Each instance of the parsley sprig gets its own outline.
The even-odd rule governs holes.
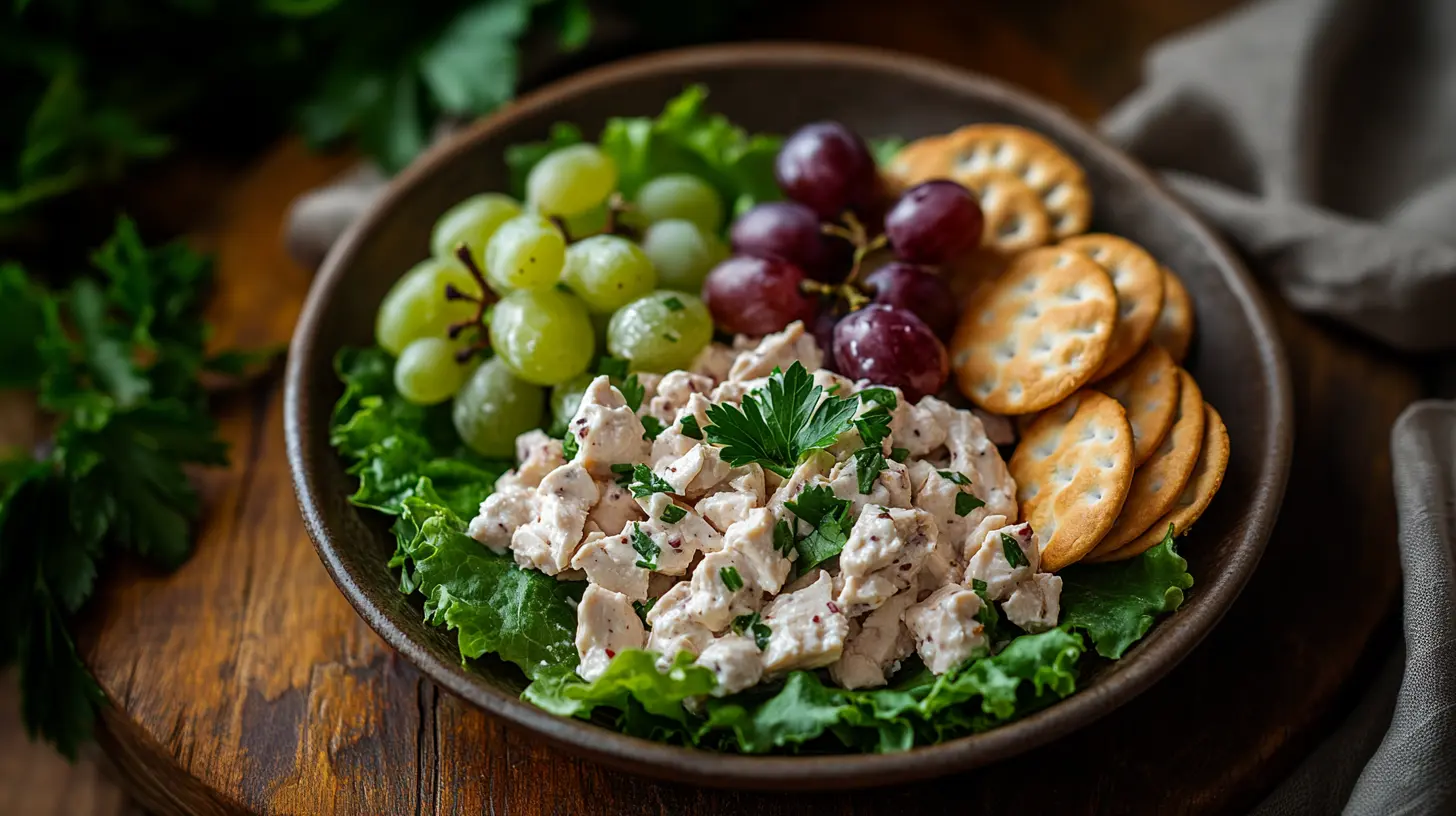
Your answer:
[[[755,644],[760,652],[766,649],[772,634],[772,629],[767,624],[762,622],[761,616],[757,611],[750,614],[740,615],[732,619],[731,626],[733,633],[740,635],[751,633]]]
[[[710,425],[702,429],[709,442],[723,447],[722,457],[734,467],[756,462],[786,478],[806,453],[830,447],[849,426],[857,406],[857,399],[826,395],[822,387],[814,384],[811,376],[797,360],[786,372],[776,368],[764,386],[744,396],[740,407],[725,403],[712,405],[706,410]]]
[[[32,281],[17,264],[0,266],[0,355],[8,372],[2,386],[34,389],[41,410],[54,416],[54,433],[47,451],[0,461],[0,665],[19,663],[23,717],[27,730],[71,757],[88,736],[103,693],[77,656],[66,622],[87,601],[108,555],[131,551],[167,569],[180,565],[192,552],[191,527],[201,506],[182,466],[226,464],[226,448],[208,411],[200,376],[205,370],[236,374],[268,356],[233,353],[209,357],[203,352],[207,329],[199,314],[212,274],[210,261],[179,243],[153,249],[146,247],[132,221],[122,218],[113,235],[91,258],[98,275],[82,275],[64,291],[51,291]]]
[[[631,467],[632,479],[628,487],[635,498],[645,498],[655,493],[673,493],[674,489],[672,485],[654,473],[645,464],[637,463]],[[616,471],[616,465],[612,469]]]
[[[786,501],[784,505],[800,520],[809,525],[812,529],[808,535],[796,542],[795,547],[798,553],[797,574],[802,575],[822,563],[838,555],[846,543],[854,522],[850,515],[851,502],[837,497],[829,487],[822,485],[814,485],[804,489],[795,500]]]

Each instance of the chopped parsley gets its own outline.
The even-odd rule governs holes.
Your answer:
[[[859,492],[866,495],[870,494],[879,475],[886,468],[886,461],[879,446],[875,445],[855,450],[853,457],[855,461]]]
[[[676,524],[684,519],[688,512],[676,504],[669,504],[663,511],[659,518],[660,521],[666,524]]]
[[[795,549],[796,539],[792,527],[786,519],[781,519],[775,524],[773,541],[775,550],[786,556]]]
[[[698,423],[696,416],[689,414],[684,416],[679,420],[679,424],[682,434],[687,437],[697,440],[703,440],[703,433]]]
[[[614,380],[625,381],[628,376],[628,362],[623,359],[610,356],[604,356],[598,360],[596,370],[597,375],[605,375]]]
[[[1024,552],[1014,537],[1003,532],[1001,536],[1003,552],[1008,563],[1013,569],[1022,566],[1029,566],[1029,561]]]
[[[985,502],[974,495],[966,492],[962,492],[957,494],[955,501],[955,513],[959,516],[964,517],[976,509],[980,508],[985,506]]]
[[[759,651],[765,651],[772,633],[771,629],[767,624],[763,623],[759,613],[754,613],[737,616],[732,621],[732,632],[741,635],[750,632]]]
[[[617,475],[616,483],[621,486],[626,486],[632,481],[634,470],[633,465],[625,463],[618,463],[610,466],[610,471]]]
[[[576,436],[574,432],[568,430],[564,435],[562,439],[563,456],[568,461],[574,460],[579,450],[579,444]]]
[[[662,304],[671,311],[682,311],[685,307],[684,303],[676,296],[670,296],[662,301]]]
[[[636,374],[632,374],[623,381],[619,389],[622,394],[627,405],[633,412],[639,411],[645,396],[645,388],[641,384]]]
[[[660,548],[651,537],[642,531],[639,523],[634,523],[629,538],[631,545],[641,558],[634,564],[638,567],[649,570],[657,570],[657,558],[660,552]]]
[[[646,601],[633,601],[632,605],[642,622],[645,628],[650,629],[652,628],[646,619],[658,600],[657,598],[650,598]]]
[[[898,400],[894,392],[886,387],[877,386],[864,389],[857,393],[858,398],[863,402],[873,402],[889,410],[895,409],[898,405]]]
[[[647,415],[640,418],[644,428],[644,439],[651,441],[655,440],[662,432],[665,428],[662,422],[654,416]]]
[[[735,566],[721,567],[719,573],[720,580],[728,590],[735,592],[743,588],[744,584],[743,580]]]
[[[897,404],[897,400],[893,392],[883,387],[874,387],[860,392],[856,395],[863,407],[873,404],[852,421],[865,446],[876,446],[890,435],[890,426],[892,419],[891,411]]]
[[[710,425],[703,429],[709,442],[723,447],[722,458],[734,467],[756,462],[786,478],[805,454],[831,446],[850,425],[857,403],[855,399],[825,395],[822,387],[814,384],[811,376],[797,360],[786,372],[776,369],[762,388],[756,389],[743,397],[741,407],[723,403],[712,405],[707,410]]]
[[[988,584],[983,579],[976,578],[972,580],[972,589],[978,594],[983,595],[988,589]]]
[[[955,471],[945,470],[941,470],[936,472],[944,479],[961,486],[967,486],[971,484],[970,479],[962,473]]]
[[[909,458],[909,450],[906,448],[900,447],[896,447],[891,449],[890,458],[898,463],[903,463]]]
[[[644,464],[639,463],[632,466],[632,480],[630,484],[630,489],[633,496],[637,498],[644,498],[656,493],[670,493],[674,492],[673,486],[655,474]]]
[[[804,489],[795,500],[785,502],[784,506],[798,518],[811,526],[814,530],[795,544],[798,553],[797,572],[801,575],[825,561],[836,556],[842,551],[853,525],[853,520],[850,515],[851,503],[834,495],[833,491],[826,486],[818,485]]]

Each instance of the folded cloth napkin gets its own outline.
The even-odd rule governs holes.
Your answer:
[[[1456,348],[1456,0],[1263,0],[1156,47],[1147,63],[1148,84],[1110,114],[1102,125],[1109,136],[1150,166],[1224,232],[1260,274],[1299,309],[1332,318],[1399,349],[1428,351]],[[1405,585],[1404,646],[1348,720],[1255,810],[1261,814],[1355,813],[1456,813],[1456,434],[1456,403],[1423,402],[1408,409],[1393,429],[1392,448]],[[342,229],[373,201],[384,180],[368,169],[297,200],[290,216],[288,243],[300,261],[315,267]]]
[[[1456,3],[1451,0],[1263,0],[1156,47],[1147,62],[1147,84],[1108,116],[1102,126],[1112,138],[1152,168],[1224,232],[1260,274],[1301,310],[1327,316],[1400,349],[1429,351],[1456,348]],[[1456,813],[1456,415],[1456,403],[1421,402],[1406,410],[1392,430],[1392,451],[1404,590],[1404,646],[1347,721],[1255,810],[1261,814],[1324,814]]]

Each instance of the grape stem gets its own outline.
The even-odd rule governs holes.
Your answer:
[[[864,258],[887,243],[887,237],[884,233],[871,238],[865,226],[852,212],[846,211],[842,217],[844,224],[826,223],[821,226],[823,233],[843,239],[851,243],[854,248],[851,270],[842,283],[838,285],[809,280],[803,282],[800,287],[807,293],[836,297],[845,301],[851,311],[856,311],[870,302],[870,298],[859,288],[858,279],[862,271]]]
[[[621,215],[636,208],[624,199],[620,192],[614,192],[608,200],[606,221],[599,231],[573,236],[565,219],[558,215],[549,216],[549,220],[557,227],[569,245],[597,235],[619,235],[635,241],[641,237],[635,229],[621,221]]]
[[[499,298],[490,287],[482,271],[465,243],[456,244],[454,254],[480,287],[480,295],[475,295],[461,291],[451,283],[446,284],[444,294],[446,301],[466,301],[476,304],[476,311],[472,317],[451,325],[448,329],[448,337],[455,341],[464,331],[473,327],[478,331],[474,343],[456,353],[457,362],[464,363],[477,353],[489,349],[489,337],[483,326],[486,312]]]

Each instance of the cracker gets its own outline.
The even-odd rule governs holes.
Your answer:
[[[1083,170],[1057,146],[1039,134],[1016,126],[996,124],[977,124],[963,127],[947,135],[918,140],[905,147],[891,163],[889,173],[908,185],[935,178],[952,178],[959,172],[995,169],[1008,171],[1021,178],[1041,199],[1049,217],[1053,236],[1063,238],[1084,232],[1090,222],[1092,201]]]
[[[1074,563],[1093,550],[1112,527],[1125,502],[1133,477],[1133,437],[1124,409],[1118,402],[1096,391],[1085,390],[1039,418],[1015,450],[1008,468],[1017,484],[1022,519],[1030,524],[1042,541],[1042,570],[1055,571]]]
[[[1100,233],[1074,237],[1062,242],[1060,246],[1082,252],[1106,269],[1112,278],[1118,301],[1118,325],[1103,366],[1093,377],[1094,381],[1110,375],[1134,357],[1148,341],[1162,306],[1164,289],[1162,270],[1152,256],[1135,243],[1114,235]]]
[[[1098,559],[1108,561],[1123,560],[1134,557],[1162,542],[1171,524],[1175,536],[1185,535],[1207,508],[1223,481],[1230,455],[1230,443],[1226,428],[1217,412],[1205,402],[1205,419],[1204,436],[1198,461],[1192,475],[1174,503],[1172,508],[1129,544]]]
[[[1095,387],[1100,391],[1118,400],[1126,409],[1134,435],[1134,465],[1139,467],[1153,455],[1173,425],[1179,406],[1179,369],[1165,350],[1153,344],[1147,344],[1142,352],[1112,376],[1097,383]]]
[[[1109,276],[1096,263],[1075,252],[1054,246],[1026,252],[1013,259],[1006,273],[990,287],[963,313],[951,343],[952,362],[960,389],[978,406],[998,414],[1021,414],[1044,409],[1060,402],[1090,380],[1104,359],[1116,324],[1116,295]]]
[[[1181,365],[1186,357],[1194,329],[1194,311],[1190,296],[1179,278],[1166,267],[1162,267],[1164,278],[1164,300],[1149,341],[1165,348],[1176,363]]]
[[[986,169],[952,174],[951,179],[972,191],[978,198],[984,217],[984,225],[981,247],[1008,255],[1046,245],[1052,238],[1050,219],[1038,194],[1019,177],[1005,170]]]
[[[1201,392],[1193,378],[1185,371],[1178,369],[1175,375],[1180,381],[1177,416],[1172,428],[1149,460],[1136,469],[1128,498],[1118,519],[1101,543],[1084,561],[1094,561],[1123,547],[1148,530],[1173,507],[1195,469],[1201,451],[1205,425],[1204,403]]]

